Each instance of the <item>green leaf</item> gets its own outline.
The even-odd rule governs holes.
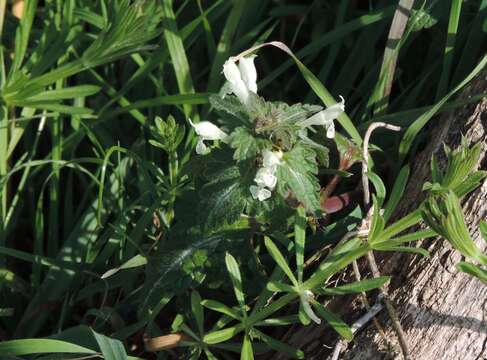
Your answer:
[[[457,268],[461,271],[477,278],[487,285],[487,270],[485,270],[476,265],[466,262],[461,261],[457,264]]]
[[[358,238],[354,238],[341,245],[337,246],[325,259],[319,266],[315,272],[308,280],[304,282],[302,289],[305,290],[310,290],[323,285],[322,283],[360,257],[365,255],[370,249],[368,245]]]
[[[258,338],[265,343],[272,349],[281,352],[292,358],[299,359],[304,359],[304,355],[303,351],[294,348],[278,340],[271,337],[256,329],[253,329],[253,331]]]
[[[321,317],[325,319],[330,326],[341,336],[350,342],[353,338],[352,329],[341,319],[335,314],[327,309],[317,301],[312,301],[313,306]]]
[[[385,224],[384,223],[384,219],[380,212],[380,208],[377,199],[373,194],[373,210],[369,232],[368,237],[368,244],[374,244],[383,240],[382,236]]]
[[[242,282],[241,274],[237,263],[235,259],[230,253],[226,253],[225,258],[226,267],[233,285],[234,292],[240,307],[241,312],[245,315],[246,311],[245,301]]]
[[[296,261],[298,280],[301,283],[303,279],[303,270],[305,247],[306,231],[307,221],[305,211],[303,207],[298,207],[295,218],[294,232],[295,240]]]
[[[176,17],[173,10],[173,0],[162,0],[162,11],[163,17],[162,21],[164,28],[164,35],[170,55],[180,94],[194,93],[194,88],[190,71],[189,62],[186,54],[181,36],[177,27]],[[190,105],[184,105],[184,111],[186,116],[189,116],[192,110]],[[199,118],[194,120],[199,121]]]
[[[201,303],[202,301],[200,294],[195,290],[193,290],[191,294],[191,309],[197,325],[199,334],[201,336],[203,336],[204,332],[204,313],[203,308]]]
[[[479,229],[481,234],[485,241],[487,241],[487,221],[483,220],[481,220],[479,224]]]
[[[92,332],[98,344],[105,360],[122,360],[127,359],[127,355],[124,346],[120,340],[112,339],[96,332],[93,329]]]
[[[147,264],[147,258],[144,256],[139,254],[128,260],[118,267],[109,270],[104,273],[101,277],[101,279],[105,279],[113,275],[123,269],[128,269],[143,266]]]
[[[32,354],[66,353],[92,354],[96,354],[96,351],[71,343],[63,341],[50,339],[23,339],[19,340],[13,340],[0,342],[0,353],[4,356],[20,356]]]
[[[433,117],[448,100],[452,96],[462,88],[476,76],[484,67],[487,63],[487,55],[484,55],[476,66],[465,79],[454,88],[432,107],[418,118],[409,126],[404,135],[399,146],[399,159],[398,164],[401,165],[409,151],[417,135],[421,130]]]
[[[243,360],[254,360],[253,350],[252,347],[252,343],[249,336],[245,334],[242,346],[241,356],[240,359]]]
[[[242,127],[238,127],[232,132],[231,136],[230,145],[235,151],[233,155],[233,159],[237,161],[237,162],[253,158],[268,146],[268,141],[253,136],[246,128]]]
[[[236,324],[238,325],[232,327],[219,330],[209,333],[204,336],[203,341],[207,344],[215,344],[223,342],[228,340],[232,338],[239,333],[244,330],[244,328],[243,324]]]
[[[247,163],[243,163],[239,166],[228,162],[234,161],[225,159],[224,162],[217,161],[210,163],[205,172],[209,181],[202,186],[199,192],[200,198],[198,206],[198,215],[200,223],[208,230],[217,228],[227,224],[231,224],[239,219],[244,210],[250,195],[249,184],[251,180],[250,169]]]
[[[146,280],[144,284],[144,300],[141,305],[142,312],[145,313],[156,304],[158,304],[162,296],[166,296],[175,292],[183,292],[191,285],[193,281],[201,281],[200,272],[203,272],[206,260],[217,248],[220,249],[227,247],[229,242],[237,242],[248,238],[250,232],[241,229],[222,231],[207,235],[202,234],[193,228],[188,231],[177,232],[175,228],[172,232],[168,242],[164,246],[160,246],[155,254],[149,258],[148,264],[146,267]]]
[[[200,303],[209,309],[216,311],[231,317],[231,318],[236,319],[241,319],[241,315],[235,310],[227,306],[220,302],[213,300],[204,300]]]
[[[81,86],[76,86],[46,91],[31,97],[27,98],[26,101],[53,101],[58,100],[71,99],[79,97],[85,97],[93,95],[99,92],[101,88],[99,86],[91,85],[79,85]]]
[[[386,243],[384,244],[383,244],[382,243],[377,245],[373,244],[373,249],[379,251],[401,252],[410,253],[412,253],[421,255],[425,257],[429,257],[430,255],[428,251],[422,248],[400,246],[396,246],[392,245]]]
[[[465,256],[482,262],[485,257],[481,252],[471,237],[465,221],[465,217],[459,200],[453,191],[449,190],[448,192],[435,195],[431,194],[423,206],[421,214],[424,220],[428,225],[432,229],[451,243],[453,247],[459,251]]]
[[[286,260],[277,247],[272,241],[271,239],[266,236],[264,239],[265,245],[269,253],[274,260],[287,276],[294,286],[298,286],[298,282],[295,277],[288,264]]]
[[[367,291],[378,288],[383,285],[390,281],[390,276],[383,276],[377,278],[367,279],[336,287],[332,288],[326,288],[319,290],[320,294],[331,296],[336,295],[341,295],[359,293]]]
[[[409,177],[410,169],[409,165],[405,165],[400,171],[395,181],[389,198],[384,208],[383,218],[385,223],[389,220],[398,204],[404,193],[407,183]]]
[[[366,175],[373,184],[376,192],[377,204],[378,208],[382,208],[383,203],[386,196],[386,191],[385,186],[380,177],[376,174],[370,171],[366,173]]]
[[[315,214],[321,214],[319,192],[320,186],[317,178],[318,168],[316,161],[316,153],[312,149],[297,144],[291,151],[284,153],[282,162],[277,168],[277,189],[283,198],[287,198],[290,189],[297,200],[301,202],[307,210]]]
[[[315,93],[322,101],[325,105],[329,106],[333,105],[337,102],[321,82],[294,54],[286,45],[280,42],[275,41],[269,43],[263,44],[260,46],[271,45],[277,47],[288,54],[294,61],[306,81]],[[343,127],[356,143],[360,145],[362,141],[361,137],[351,120],[346,113],[342,113],[337,120]]]
[[[227,128],[231,131],[236,128],[242,126],[245,128],[249,128],[253,125],[247,110],[243,104],[234,96],[227,96],[223,97],[218,94],[214,94],[209,96],[209,101],[213,109],[218,113],[222,125]]]
[[[286,284],[276,281],[269,281],[266,287],[267,287],[268,290],[274,292],[295,292],[295,288],[290,285]]]

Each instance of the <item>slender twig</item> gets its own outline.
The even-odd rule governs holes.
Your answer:
[[[351,325],[352,334],[354,334],[365,326],[370,320],[375,319],[375,316],[384,308],[380,302],[383,297],[379,296],[376,303],[361,317],[355,322]],[[337,343],[335,347],[332,356],[328,358],[331,360],[337,360],[340,354],[342,349],[346,347],[347,343],[345,340],[341,339]]]
[[[364,206],[368,214],[364,224],[367,228],[372,210],[370,207],[370,195],[369,184],[367,176],[368,168],[368,146],[371,135],[374,130],[381,127],[395,131],[401,131],[400,127],[395,126],[380,122],[376,122],[371,124],[367,130],[364,138],[363,147],[362,176],[362,181],[364,193]],[[403,329],[400,323],[399,318],[390,298],[386,287],[384,284],[380,289],[381,294],[384,298],[384,302],[392,323],[393,327],[398,338],[401,349],[404,359],[409,359],[409,353],[408,346]],[[372,250],[368,252],[366,257],[373,276],[375,279],[381,276]]]

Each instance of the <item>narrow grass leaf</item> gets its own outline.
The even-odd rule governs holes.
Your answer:
[[[296,286],[298,285],[298,281],[297,281],[286,260],[277,247],[269,237],[265,237],[264,241],[267,249],[269,253],[274,260],[277,264],[287,276],[292,283]]]
[[[226,266],[232,282],[235,295],[240,307],[242,314],[246,315],[246,309],[244,295],[241,275],[238,264],[235,259],[230,253],[226,253],[225,260]]]

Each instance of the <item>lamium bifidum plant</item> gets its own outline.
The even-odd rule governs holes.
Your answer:
[[[451,179],[442,192],[435,192],[415,211],[391,224],[392,214],[404,191],[409,173],[407,166],[400,171],[389,198],[381,178],[369,168],[362,174],[368,190],[368,180],[373,184],[372,206],[345,203],[337,207],[329,206],[337,198],[330,196],[341,178],[352,176],[353,164],[368,163],[368,145],[348,131],[352,139],[335,131],[335,119],[345,116],[345,99],[338,95],[339,100],[326,106],[272,101],[259,96],[254,51],[265,44],[227,60],[221,69],[226,82],[219,93],[210,96],[211,107],[205,120],[197,122],[187,119],[188,129],[192,129],[183,145],[184,129],[170,117],[165,121],[157,117],[152,144],[164,150],[169,158],[168,175],[161,179],[169,196],[161,206],[172,210],[160,213],[165,224],[163,237],[158,241],[146,267],[146,277],[139,317],[151,319],[147,331],[149,336],[163,335],[153,321],[162,308],[172,301],[178,302],[178,313],[172,326],[173,331],[185,335],[175,344],[188,352],[183,355],[195,360],[204,354],[209,360],[217,358],[215,354],[227,351],[239,353],[242,359],[253,359],[254,354],[274,349],[294,358],[304,358],[304,353],[273,337],[266,330],[299,322],[304,325],[326,323],[347,342],[353,338],[352,328],[336,314],[326,308],[326,301],[337,296],[384,288],[390,279],[386,275],[345,283],[335,280],[349,265],[373,251],[403,251],[429,255],[425,249],[405,246],[411,241],[436,236],[444,225],[428,209],[437,207],[431,197],[444,197],[448,188],[463,186],[466,190],[454,196],[461,196],[476,187],[485,174],[474,170],[478,151],[463,144],[461,151],[471,161],[459,171],[449,171]],[[178,147],[194,147],[195,154],[182,166],[178,158]],[[321,90],[304,65],[294,58],[300,70],[313,88]],[[432,230],[410,231],[422,220],[422,213]],[[284,44],[271,43],[289,54],[294,56]],[[319,181],[322,174],[332,175],[325,185]],[[448,163],[455,168],[461,165],[453,159]],[[210,309],[209,319],[204,318],[204,308]],[[323,261],[319,262],[324,253],[323,248],[328,249]],[[351,199],[349,193],[342,199]]]

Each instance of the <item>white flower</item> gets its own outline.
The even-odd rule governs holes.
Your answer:
[[[258,170],[254,179],[255,183],[260,187],[266,187],[270,189],[268,190],[273,190],[275,187],[277,182],[277,178],[274,174],[274,172],[271,168],[263,167]]]
[[[263,158],[263,166],[257,172],[254,180],[257,186],[253,185],[249,187],[252,195],[254,199],[258,199],[259,201],[263,201],[267,199],[271,196],[271,192],[275,187],[277,183],[277,178],[275,175],[277,168],[281,161],[282,156],[282,152],[275,152],[268,150],[264,150],[262,154]]]
[[[327,138],[333,138],[335,134],[335,129],[333,121],[340,115],[344,112],[345,108],[345,102],[342,96],[340,95],[341,101],[315,114],[309,118],[300,122],[299,124],[302,128],[316,125],[321,126],[325,126],[327,133]]]
[[[249,90],[256,94],[257,94],[257,74],[254,62],[256,55],[252,55],[248,57],[243,57],[239,60],[239,64],[238,64],[242,80],[243,80]]]
[[[210,150],[204,143],[202,139],[203,138],[199,138],[199,139],[196,146],[196,153],[200,155],[207,155],[210,151]]]
[[[257,74],[254,62],[255,55],[246,58],[244,57],[239,60],[238,66],[233,58],[229,58],[223,65],[223,72],[225,77],[229,84],[231,92],[236,95],[242,104],[247,105],[249,100],[249,91],[257,93]]]
[[[282,152],[275,152],[265,149],[262,154],[263,156],[263,166],[266,168],[273,169],[273,172],[276,168],[278,164],[279,165],[281,161],[282,156]]]
[[[190,124],[194,129],[199,138],[198,142],[196,146],[196,153],[202,155],[209,154],[210,150],[204,143],[205,140],[209,140],[212,141],[217,140],[221,140],[225,141],[227,139],[228,135],[215,125],[210,122],[206,121],[198,122],[200,123],[195,124],[188,118]]]
[[[260,201],[263,201],[271,197],[271,191],[263,187],[252,185],[250,187],[250,191],[252,195],[253,198]]]
[[[321,320],[314,312],[309,303],[309,300],[313,298],[313,294],[311,291],[307,290],[300,294],[300,300],[304,311],[311,320],[318,324],[321,324]]]
[[[189,119],[190,124],[194,128],[197,135],[203,140],[225,140],[228,135],[215,125],[212,123],[207,121],[203,121],[195,124]]]

